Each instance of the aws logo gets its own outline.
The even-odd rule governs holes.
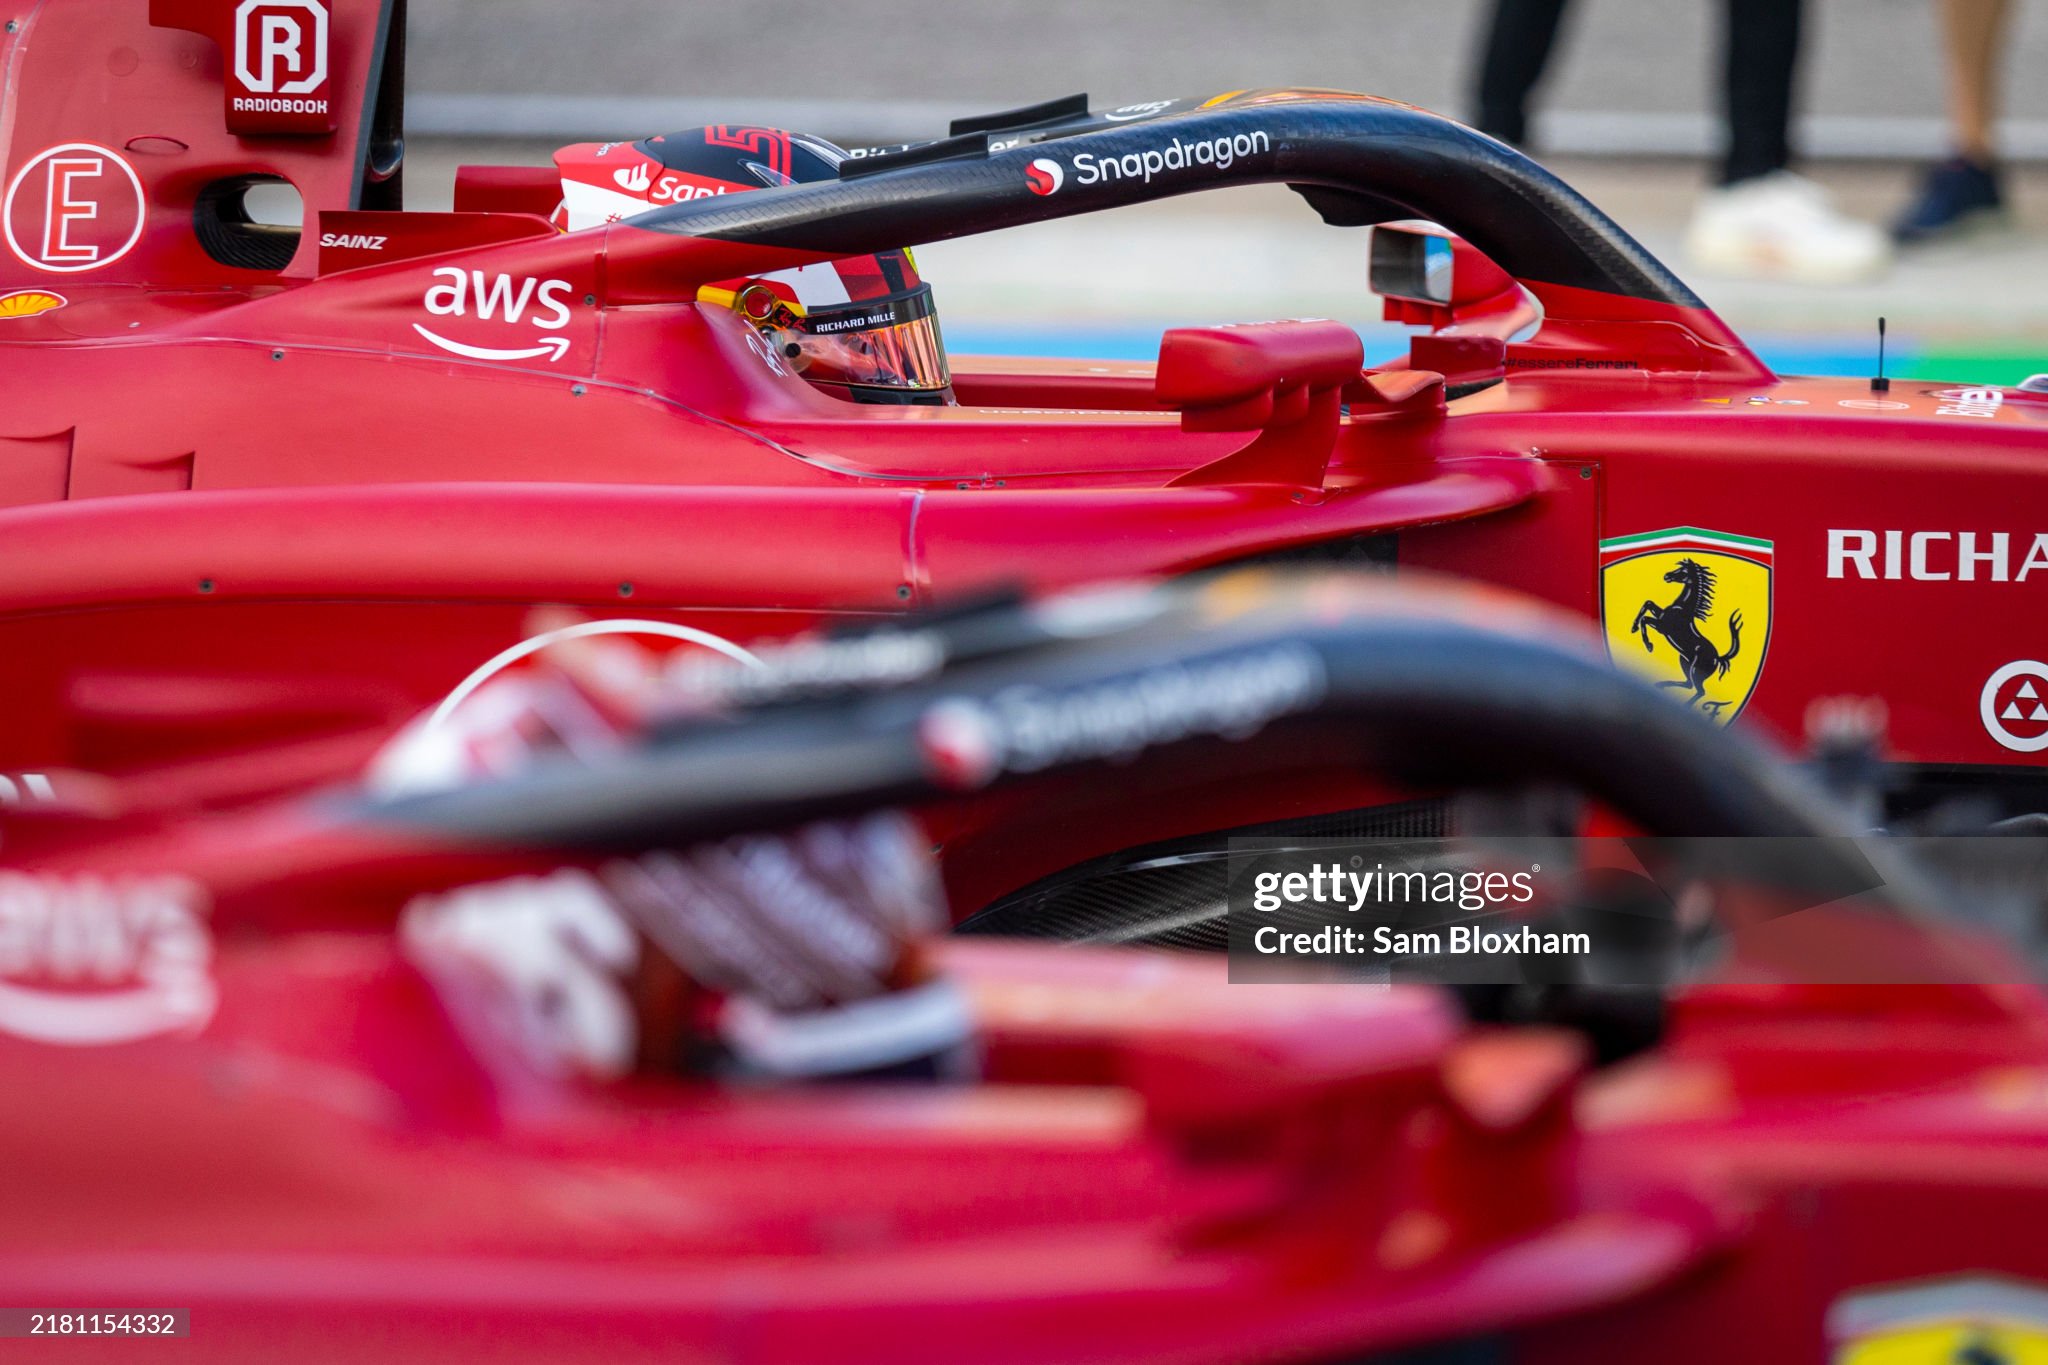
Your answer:
[[[470,318],[504,327],[530,326],[543,332],[560,332],[573,319],[567,300],[575,287],[567,280],[512,276],[448,266],[432,272],[438,282],[427,289],[421,303],[427,313],[437,317]],[[481,346],[445,337],[417,322],[413,329],[430,343],[450,353],[477,360],[513,361],[546,357],[552,363],[561,360],[573,344],[567,336],[537,336],[527,345]]]

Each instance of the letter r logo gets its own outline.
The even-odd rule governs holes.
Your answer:
[[[245,89],[252,93],[286,95],[312,93],[326,82],[328,71],[329,16],[327,0],[243,0],[235,12],[234,51],[234,74]]]
[[[281,63],[286,71],[297,70],[301,65],[300,51],[302,35],[298,23],[289,16],[258,14],[264,33],[258,65],[266,74],[277,72]]]

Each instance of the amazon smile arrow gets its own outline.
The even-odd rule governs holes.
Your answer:
[[[522,349],[500,349],[471,346],[442,337],[422,325],[415,323],[413,328],[429,342],[450,353],[479,360],[510,361],[548,356],[551,363],[562,359],[572,344],[570,338],[557,336],[540,339],[537,345]]]

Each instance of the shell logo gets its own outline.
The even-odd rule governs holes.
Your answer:
[[[30,289],[0,295],[0,320],[31,317],[66,306],[69,301],[62,296],[48,291]]]

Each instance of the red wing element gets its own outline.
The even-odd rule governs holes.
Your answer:
[[[1154,390],[1160,405],[1180,410],[1185,431],[1259,431],[1253,444],[1180,477],[1176,485],[1231,484],[1274,484],[1320,487],[1341,420],[1341,390],[1359,379],[1364,356],[1361,340],[1349,326],[1330,321],[1290,321],[1229,327],[1169,330],[1163,339]]]

